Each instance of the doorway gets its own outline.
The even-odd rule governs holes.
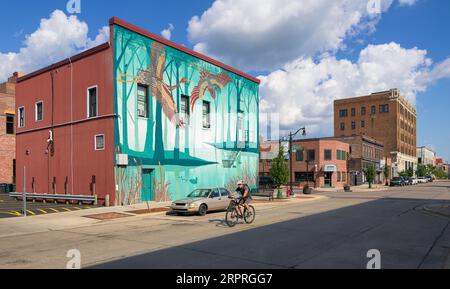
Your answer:
[[[329,188],[332,187],[332,174],[334,173],[330,172],[325,172],[324,175],[324,186]]]
[[[154,201],[155,199],[153,185],[154,170],[152,169],[142,169],[142,179],[141,200],[144,201]]]

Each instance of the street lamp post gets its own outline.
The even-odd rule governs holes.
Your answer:
[[[292,150],[293,137],[299,133],[301,131],[303,131],[303,136],[307,135],[306,134],[306,127],[304,127],[299,129],[294,133],[290,133],[289,136],[289,150],[290,168],[289,172],[290,174],[290,179],[289,177],[290,183],[290,194],[293,195],[293,187],[292,182],[293,184],[292,176],[293,164],[292,160],[292,156],[293,148]]]

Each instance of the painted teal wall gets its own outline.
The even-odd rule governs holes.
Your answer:
[[[243,179],[250,185],[256,185],[258,170],[259,129],[258,124],[259,98],[259,84],[168,46],[163,45],[115,24],[114,33],[115,109],[118,116],[115,126],[115,150],[117,154],[128,154],[129,167],[115,167],[115,174],[117,189],[116,204],[131,204],[151,200],[160,201],[173,200],[183,197],[196,188],[212,186],[223,186],[234,190],[237,180]],[[145,84],[149,86],[149,118],[139,118],[137,112],[137,84]],[[190,116],[188,124],[185,117],[179,115],[181,95],[187,95],[192,99],[196,94],[200,97],[190,109]],[[153,196],[143,193],[142,169],[152,169]],[[203,101],[210,102],[211,111],[210,116],[211,127],[204,129],[202,118]],[[239,117],[241,126],[237,127]]]

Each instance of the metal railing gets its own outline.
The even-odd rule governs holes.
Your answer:
[[[72,195],[50,194],[42,194],[30,193],[26,193],[26,199],[41,200],[54,200],[67,201],[88,202],[92,202],[96,206],[98,202],[97,195]],[[16,192],[11,192],[13,193],[9,193],[9,196],[13,198],[23,198],[24,194]]]

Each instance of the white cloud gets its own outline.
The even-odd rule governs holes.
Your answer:
[[[165,39],[169,40],[171,39],[172,31],[176,28],[172,25],[174,24],[169,24],[169,27],[165,29],[162,32],[161,30],[161,34]]]
[[[217,0],[200,16],[195,16],[190,20],[188,28],[188,36],[197,51],[216,57],[229,64],[245,70],[270,70],[278,68],[288,62],[300,57],[309,57],[319,53],[330,51],[336,51],[345,47],[344,40],[348,37],[357,35],[362,31],[373,31],[377,22],[380,18],[380,14],[373,14],[368,7],[368,1],[354,0],[271,0],[259,1],[256,5],[254,0]],[[386,11],[392,4],[393,0],[381,0],[381,12]]]
[[[369,45],[360,52],[359,58],[355,63],[345,59],[339,59],[331,55],[325,55],[315,62],[311,57],[300,58],[290,63],[266,76],[260,76],[261,82],[261,104],[262,112],[269,111],[280,113],[280,124],[282,129],[287,129],[307,125],[309,132],[314,135],[333,135],[333,101],[337,99],[358,96],[396,88],[414,104],[417,92],[423,92],[432,82],[444,77],[450,77],[450,59],[433,66],[432,62],[427,56],[427,51],[416,48],[406,49],[395,43],[379,45]]]
[[[412,6],[416,4],[418,0],[399,0],[400,7],[401,6]]]
[[[88,38],[88,25],[84,22],[80,21],[76,16],[66,16],[65,13],[59,10],[55,10],[49,17],[41,20],[39,28],[31,34],[26,36],[24,42],[24,46],[17,52],[0,53],[0,82],[3,81],[15,71],[22,71],[28,73],[34,70],[58,61],[76,53],[93,47],[97,45],[108,41],[109,37],[109,29],[107,26],[102,28],[94,40]]]

